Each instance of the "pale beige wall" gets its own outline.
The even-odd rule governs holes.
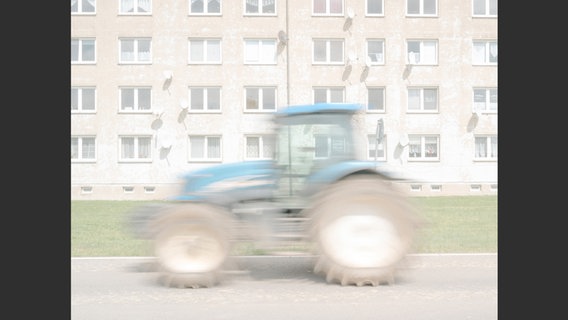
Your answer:
[[[311,17],[311,1],[302,0],[278,1],[277,17],[243,17],[243,0],[224,1],[221,17],[188,17],[188,1],[153,0],[152,16],[119,16],[117,1],[97,1],[96,16],[71,16],[71,37],[96,37],[97,65],[72,65],[71,82],[73,86],[97,86],[97,112],[93,114],[72,114],[71,131],[73,135],[93,134],[97,136],[97,163],[71,163],[72,199],[117,198],[164,198],[174,192],[178,176],[185,171],[211,165],[187,162],[187,134],[210,133],[223,134],[223,162],[242,161],[244,148],[243,134],[270,132],[270,114],[243,113],[243,85],[277,85],[278,106],[312,103],[312,86],[345,86],[346,101],[366,103],[366,86],[386,86],[386,113],[363,115],[357,122],[361,139],[374,132],[377,119],[385,119],[388,152],[386,165],[393,170],[426,183],[443,184],[442,193],[470,194],[470,184],[483,183],[482,192],[496,193],[488,187],[497,182],[497,162],[473,162],[473,135],[479,133],[497,133],[497,115],[482,115],[476,125],[472,126],[472,87],[477,86],[497,86],[497,66],[471,66],[471,47],[473,39],[497,39],[497,18],[471,18],[471,0],[439,1],[438,18],[406,18],[404,1],[385,1],[384,17],[365,17],[363,0],[344,0],[345,8],[351,7],[355,13],[351,26],[344,30],[346,17]],[[152,163],[118,163],[118,134],[134,134],[171,135],[175,142],[168,151],[162,150],[156,142]],[[440,162],[408,162],[404,155],[397,157],[395,147],[403,133],[440,133]],[[276,38],[280,30],[288,32],[289,41],[273,66],[243,65],[243,37]],[[355,62],[347,79],[343,79],[346,66],[312,66],[312,38],[344,38],[346,56],[353,51],[359,60]],[[152,114],[127,115],[118,113],[118,87],[126,85],[147,85],[153,88],[153,105],[165,109],[160,119]],[[222,114],[187,114],[179,107],[179,100],[187,97],[189,85],[222,85]],[[188,65],[188,41],[190,37],[222,37],[222,65],[202,66]],[[148,65],[119,65],[118,60],[118,39],[125,36],[152,37],[152,63]],[[435,114],[406,114],[406,88],[410,85],[433,85],[439,87],[439,112]],[[438,39],[438,66],[414,66],[406,78],[406,41],[410,38]],[[365,42],[369,38],[385,38],[385,65],[371,67],[366,78],[361,77],[364,66]],[[173,79],[166,89],[163,70],[173,70]],[[93,186],[93,194],[81,194],[81,186]],[[124,194],[121,186],[136,186],[134,193]],[[157,186],[154,193],[146,194],[142,188],[149,185]],[[421,194],[430,194],[425,186]]]

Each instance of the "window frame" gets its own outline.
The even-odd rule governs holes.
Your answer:
[[[222,64],[222,59],[223,55],[222,48],[222,38],[189,38],[188,41],[188,55],[187,53],[188,64],[204,65],[205,64]],[[203,41],[202,55],[203,53],[203,61],[192,60],[192,41],[194,46],[196,41]],[[217,42],[218,44],[219,56],[218,60],[211,59],[208,48],[210,42],[212,43]]]
[[[97,52],[96,37],[77,37],[75,38],[71,38],[71,49],[73,49],[73,42],[76,41],[78,42],[78,50],[77,54],[78,56],[76,61],[73,60],[73,54],[71,54],[71,64],[76,65],[92,65],[97,63]],[[88,41],[92,41],[93,49],[93,60],[84,60],[83,58],[84,54],[83,53],[85,44],[83,44]]]
[[[76,110],[72,108],[73,101],[71,101],[71,113],[84,114],[93,114],[97,112],[97,91],[96,86],[72,86],[71,89],[71,93],[73,96],[73,90],[77,90],[77,108]],[[84,99],[82,99],[83,95],[83,90],[85,90],[86,89],[93,90],[93,108],[92,110],[88,109],[85,109],[82,107],[84,103]],[[71,100],[73,100],[72,97]]]
[[[95,163],[97,160],[97,142],[96,135],[72,135],[71,138],[71,163]],[[85,145],[83,139],[93,139],[93,152],[94,154],[92,158],[87,158],[83,157]],[[73,140],[77,141],[77,156],[75,159],[73,156]]]
[[[415,162],[424,161],[433,162],[440,161],[440,136],[437,134],[408,134],[409,143],[408,141],[408,147],[406,151],[407,158],[409,162]],[[427,143],[425,139],[434,138],[436,139],[435,145],[436,143],[435,152],[436,152],[435,156],[429,157],[426,156]],[[416,139],[420,139],[420,157],[415,157],[411,156],[411,149],[412,144]]]
[[[369,113],[386,113],[386,87],[384,86],[367,86],[366,89],[367,95],[366,112]],[[372,109],[369,108],[371,95],[370,96],[371,90],[376,90],[378,89],[382,90],[382,108]]]
[[[367,159],[370,160],[374,161],[375,157],[374,152],[375,154],[376,133],[368,133],[367,136]],[[386,133],[383,137],[382,141],[376,146],[378,147],[382,147],[382,156],[377,155],[376,161],[387,161],[387,138]]]
[[[187,142],[188,142],[188,162],[221,162],[223,158],[223,140],[221,134],[189,134]],[[204,158],[197,158],[192,156],[192,144],[191,139],[199,137],[204,138],[205,143],[203,144],[204,148],[203,150]],[[214,138],[219,138],[219,158],[209,158],[207,157],[209,146],[209,139]]]
[[[244,95],[244,103],[243,101],[244,108],[244,112],[249,113],[269,113],[276,112],[278,104],[277,101],[278,95],[277,97],[278,91],[276,86],[245,86],[243,91]],[[257,95],[258,109],[248,109],[248,103],[249,91],[254,89],[258,90],[257,91]],[[264,89],[272,89],[273,93],[274,101],[272,101],[274,108],[272,109],[265,108]]]
[[[96,0],[76,0],[77,6],[77,11],[73,11],[72,6],[71,9],[71,15],[96,15],[96,8],[97,10],[96,4]],[[92,12],[87,11],[83,11],[83,3],[86,2],[90,2],[90,1],[94,2],[93,8],[94,7]]]
[[[331,13],[330,10],[331,5],[331,1],[335,1],[333,0],[312,0],[311,3],[311,12],[312,16],[319,17],[343,17],[345,14],[345,5],[344,0],[340,0],[341,8],[341,12],[337,13]],[[316,4],[317,1],[325,2],[325,9],[326,7],[325,13],[317,13],[315,12]]]
[[[383,17],[385,16],[384,11],[384,0],[365,0],[365,16],[368,17]],[[372,2],[370,1],[377,2],[375,1],[380,1],[380,13],[369,13],[369,2]]]
[[[243,0],[243,16],[277,16],[277,7],[278,3],[277,0],[257,0],[258,2],[258,12],[252,13],[254,12],[247,12],[247,2],[250,0]],[[266,1],[272,1],[274,6],[274,12],[272,13],[265,13],[264,14],[263,9],[264,11],[262,3]]]
[[[498,41],[494,39],[474,39],[472,42],[472,65],[477,66],[496,66],[498,63]],[[476,49],[476,44],[484,44],[483,61],[478,61],[478,55]],[[495,62],[491,62],[491,44],[495,44],[496,49],[497,53]]]
[[[218,0],[219,4],[219,12],[210,12],[208,11],[207,0],[202,0],[203,2],[203,12],[192,12],[192,1],[202,1],[200,0],[188,0],[188,15],[191,16],[222,16],[223,2],[222,0]]]
[[[244,52],[243,61],[244,65],[277,65],[277,47],[278,41],[274,38],[244,38],[243,41],[243,54]],[[273,57],[271,61],[264,60],[263,46],[271,44]],[[249,51],[250,47],[249,42],[256,42],[256,52],[257,60],[247,60],[250,56]]]
[[[439,9],[438,0],[407,0],[405,2],[405,15],[408,17],[437,17],[438,15]],[[429,14],[424,13],[424,11],[425,1],[434,1],[435,9],[435,13],[427,13]],[[409,8],[410,10],[409,2],[411,1],[418,1],[419,3],[419,13],[409,13]]]
[[[498,87],[474,87],[472,92],[473,96],[472,101],[472,112],[474,113],[479,112],[485,114],[498,114]],[[478,102],[476,102],[476,91],[484,91],[485,100],[483,109],[478,109]],[[495,109],[491,109],[492,101],[491,103],[492,95],[492,91],[495,90],[496,101],[495,102]]]
[[[434,66],[438,65],[439,57],[439,43],[438,39],[407,39],[405,43],[406,45],[406,58],[407,64],[415,66]],[[422,62],[422,57],[429,56],[422,52],[427,50],[426,45],[428,42],[434,44],[434,48],[435,52],[433,55],[434,57],[434,61],[428,61]],[[417,54],[410,50],[410,43],[419,43],[418,61],[417,63],[416,58],[411,59],[411,53]]]
[[[497,18],[498,14],[498,0],[472,0],[471,5],[472,3],[472,9],[471,13],[473,18]],[[484,9],[485,13],[481,14],[477,14],[475,13],[475,9],[476,3],[480,3],[478,2],[483,2],[484,4]],[[494,14],[490,13],[491,9],[491,5],[493,1],[495,3],[495,7],[496,13]]]
[[[439,101],[440,97],[439,88],[435,86],[411,86],[407,88],[407,100],[406,113],[438,113],[440,108]],[[425,109],[425,90],[435,90],[436,94],[436,108],[433,110],[429,110]],[[413,90],[419,90],[420,94],[419,109],[410,109],[410,103],[411,101],[410,96],[410,92]]]
[[[345,38],[312,38],[312,65],[345,65]],[[331,61],[332,51],[332,42],[341,42],[341,61]],[[326,56],[325,61],[316,61],[316,42],[325,42],[325,54]]]
[[[122,37],[118,39],[119,43],[118,48],[119,60],[119,64],[138,64],[143,65],[148,64],[152,64],[153,54],[152,37]],[[123,60],[122,57],[123,53],[122,49],[123,45],[123,41],[134,41],[134,46],[133,50],[135,58],[134,60]],[[149,44],[149,60],[141,60],[140,57],[141,53],[138,49],[139,45],[139,41],[147,40]]]
[[[312,103],[341,103],[345,103],[345,87],[341,86],[315,86],[313,87],[312,88]],[[331,101],[331,94],[333,90],[341,90],[342,96],[342,100],[340,101]],[[318,101],[316,102],[316,90],[325,90],[326,96],[326,101]]]
[[[124,135],[118,135],[118,159],[119,163],[128,163],[126,162],[135,163],[148,163],[152,162],[153,157],[152,146],[152,134],[128,134]],[[134,139],[133,149],[134,157],[130,158],[123,157],[123,148],[125,145],[123,140],[128,138]],[[140,157],[141,150],[140,141],[142,139],[148,139],[148,157]]]
[[[141,113],[145,114],[153,112],[153,91],[151,86],[119,86],[119,108],[118,113],[127,113],[132,114]],[[133,90],[133,94],[134,104],[131,110],[127,109],[123,106],[123,90]],[[140,90],[149,90],[150,101],[149,102],[150,104],[148,109],[140,109],[139,100],[140,102]]]
[[[498,157],[498,136],[495,134],[476,134],[474,137],[474,144],[473,157],[474,161],[479,162],[493,162],[497,161]],[[478,139],[482,139],[485,140],[485,152],[487,156],[478,155]],[[494,150],[493,149],[493,139],[495,139]],[[491,156],[494,152],[496,156]]]
[[[188,107],[187,109],[188,113],[222,113],[222,108],[223,104],[222,99],[222,86],[194,85],[188,87],[187,97],[188,99]],[[202,109],[195,109],[192,99],[193,93],[192,95],[192,90],[201,90],[203,99]],[[219,102],[219,108],[217,109],[212,108],[209,104],[209,90],[212,89],[218,90],[218,96],[217,98]]]
[[[366,48],[366,54],[372,66],[373,65],[385,65],[385,60],[386,54],[385,49],[386,51],[385,41],[387,41],[383,38],[370,38],[366,40],[365,44]],[[371,59],[371,54],[375,55],[375,59],[378,53],[371,53],[369,52],[370,48],[369,46],[370,42],[380,42],[382,48],[382,52],[381,61],[374,62],[372,58]]]
[[[152,9],[153,5],[152,0],[129,0],[133,2],[133,9],[136,10],[131,12],[123,11],[123,1],[125,0],[118,0],[118,15],[138,15],[143,16],[148,15],[152,15]],[[149,11],[145,12],[137,11],[141,7],[137,4],[141,1],[149,1]]]
[[[245,134],[244,137],[244,157],[243,157],[245,161],[264,160],[270,160],[274,159],[275,152],[276,146],[276,134]],[[258,138],[258,150],[259,156],[257,157],[249,156],[248,149],[249,146],[248,141],[249,138]],[[272,143],[272,155],[269,157],[265,157],[266,151],[265,145],[270,145],[270,139]]]

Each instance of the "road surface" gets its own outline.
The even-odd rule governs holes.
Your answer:
[[[455,255],[439,255],[409,255],[395,277],[395,284],[357,287],[326,283],[324,278],[312,272],[314,256],[272,256],[234,257],[234,267],[227,272],[224,283],[216,287],[203,289],[188,289],[168,288],[158,285],[153,258],[71,258],[71,320],[130,320],[160,319],[175,320],[181,319],[284,320],[376,319],[449,320],[464,319],[487,320],[497,319],[497,254]]]

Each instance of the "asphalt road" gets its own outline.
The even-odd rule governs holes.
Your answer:
[[[341,286],[337,284],[327,284],[321,276],[312,273],[314,256],[286,257],[234,257],[234,269],[227,272],[224,283],[216,287],[201,289],[189,289],[167,288],[158,284],[152,258],[71,258],[71,319],[75,320],[184,319],[232,319],[236,320],[273,319],[293,320],[364,319],[463,320],[467,319],[488,320],[497,319],[497,254],[479,254],[475,255],[410,255],[396,275],[394,285],[366,286]]]

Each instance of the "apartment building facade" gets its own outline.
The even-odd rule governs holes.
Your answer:
[[[286,106],[322,102],[360,103],[365,108],[354,121],[360,143],[359,157],[371,160],[408,179],[401,186],[416,196],[497,194],[498,71],[497,64],[497,0],[110,0],[71,0],[71,200],[142,200],[163,199],[176,193],[182,173],[216,164],[270,158],[274,150],[271,117],[275,111]],[[374,140],[377,122],[383,119],[385,138],[377,149]]]

